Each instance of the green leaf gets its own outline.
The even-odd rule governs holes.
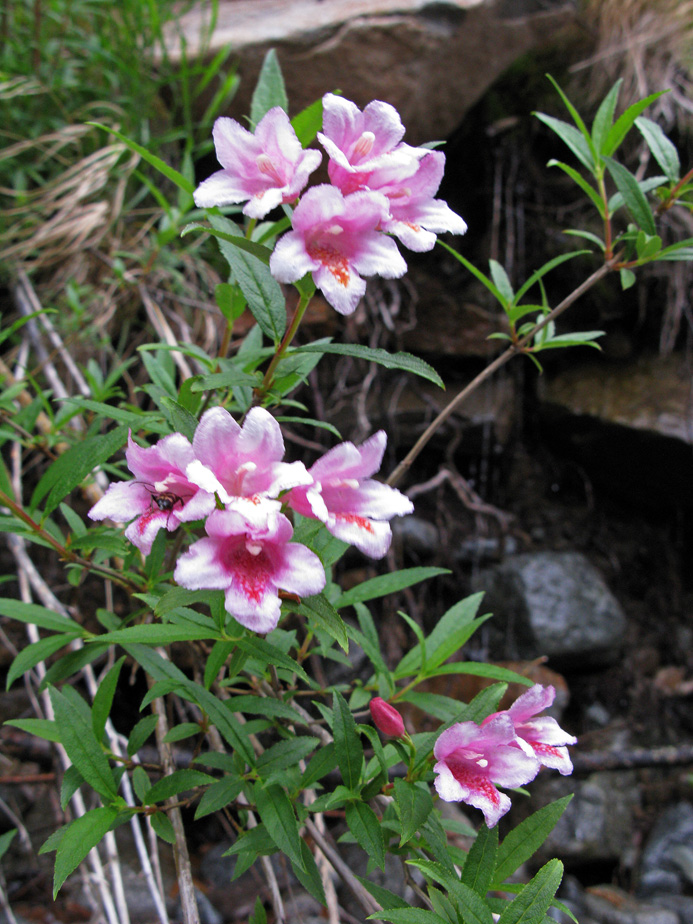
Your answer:
[[[495,284],[480,270],[453,248],[438,238],[437,243],[449,252],[485,286],[497,300],[502,307],[505,303],[502,294]]]
[[[225,217],[216,216],[218,227],[198,222],[189,223],[181,230],[181,237],[195,231],[203,231],[255,257],[261,262],[268,266],[272,251],[267,247],[240,234],[238,227]],[[232,312],[234,307],[228,307],[228,296],[225,296],[225,306]],[[228,289],[238,291],[235,286],[228,284],[219,284],[228,286]],[[235,233],[229,230],[223,228],[233,228]],[[240,304],[236,296],[234,303]]]
[[[286,303],[280,286],[265,263],[252,254],[239,248],[220,238],[219,246],[232,271],[234,277],[243,292],[251,311],[263,333],[277,346],[281,340],[286,326]],[[210,224],[221,231],[226,231],[231,223],[221,216],[210,214]]]
[[[157,812],[149,817],[152,828],[157,836],[164,841],[172,845],[176,845],[176,835],[172,824],[167,815],[163,812]]]
[[[189,621],[186,625],[152,623],[131,626],[94,637],[94,642],[105,642],[123,645],[137,643],[147,645],[164,645],[186,641],[219,639],[219,633],[208,626],[202,626]]]
[[[253,789],[258,813],[267,831],[277,846],[281,850],[300,868],[304,869],[298,824],[291,801],[283,788],[277,785],[266,785],[258,782]]]
[[[243,782],[238,776],[228,775],[210,786],[203,795],[199,803],[194,816],[195,820],[214,813],[234,801],[240,793],[243,787]]]
[[[491,259],[489,263],[492,278],[495,285],[503,299],[503,306],[509,305],[513,301],[514,293],[509,279],[505,270],[502,265],[495,260]]]
[[[191,391],[195,393],[204,391],[237,387],[238,386],[246,386],[254,388],[260,384],[262,377],[260,373],[246,373],[239,369],[232,369],[221,372],[200,376],[198,380],[191,386]]]
[[[391,353],[379,348],[373,348],[358,344],[323,343],[319,345],[315,344],[309,344],[295,348],[291,353],[303,353],[316,352],[349,356],[370,361],[389,369],[395,369],[412,373],[432,382],[444,389],[444,384],[438,373],[426,362],[420,358],[405,352]]]
[[[78,866],[111,828],[118,814],[118,809],[111,807],[100,807],[89,811],[84,815],[70,823],[64,830],[58,845],[55,862],[53,893],[54,900],[66,879]]]
[[[282,75],[276,52],[272,47],[267,53],[264,59],[251,102],[250,120],[254,129],[264,115],[273,107],[278,106],[288,113],[288,100]]]
[[[629,269],[624,268],[619,271],[620,278],[622,290],[626,290],[634,285],[636,281],[636,277],[634,273]]]
[[[345,784],[348,789],[355,790],[359,783],[364,761],[363,746],[356,729],[356,724],[348,705],[343,696],[336,690],[333,694],[333,730],[335,750],[337,757],[337,762]]]
[[[254,909],[249,919],[248,924],[267,924],[267,917],[261,897],[258,895],[256,899]]]
[[[368,916],[368,920],[374,919],[392,922],[395,924],[450,924],[447,920],[436,913],[436,912],[426,909],[408,907],[406,908],[396,908],[375,913]]]
[[[284,653],[280,648],[264,639],[256,637],[242,637],[237,642],[238,647],[249,655],[262,661],[264,665],[272,664],[278,669],[283,669],[296,674],[306,683],[310,683],[308,676],[303,668],[292,658]]]
[[[635,118],[635,124],[643,136],[653,156],[668,179],[672,183],[677,183],[680,177],[680,161],[677,149],[657,123],[644,117]]]
[[[575,169],[563,162],[555,159],[550,159],[547,164],[548,167],[556,166],[569,176],[591,200],[597,209],[602,220],[605,214],[605,208],[603,199],[590,183]]]
[[[87,723],[75,706],[61,693],[53,687],[49,687],[49,693],[62,743],[70,760],[76,767],[84,779],[88,783],[107,801],[116,798],[117,789],[111,768],[91,725]]]
[[[92,711],[92,726],[97,741],[101,741],[112,705],[115,692],[122,667],[125,661],[124,655],[119,660],[115,662],[99,685],[94,696]]]
[[[202,686],[189,682],[185,690],[207,715],[230,746],[251,766],[256,762],[253,750],[247,735],[242,726],[227,706]]]
[[[507,683],[519,683],[529,687],[533,685],[532,681],[527,677],[509,669],[483,662],[455,662],[448,664],[444,664],[437,668],[434,672],[426,676],[439,676],[453,674],[465,674],[489,678]],[[477,623],[481,625],[481,619]]]
[[[297,612],[307,618],[312,626],[324,631],[337,642],[344,651],[348,654],[349,644],[347,630],[344,622],[337,611],[322,593],[302,600],[301,604],[296,608]]]
[[[45,660],[62,648],[69,644],[78,636],[79,632],[48,636],[30,644],[19,652],[12,662],[8,671],[6,682],[6,689],[9,689],[13,682],[41,662]]]
[[[76,622],[53,611],[35,604],[25,603],[12,598],[0,598],[0,615],[28,624],[32,624],[50,631],[62,633],[74,630],[78,633],[84,633],[82,629]]]
[[[384,869],[385,857],[385,847],[381,823],[371,808],[365,802],[348,802],[345,811],[346,823],[359,844],[366,853],[376,864],[380,869]]]
[[[119,132],[110,127],[97,122],[88,122],[87,124],[97,127],[115,136],[131,150],[138,154],[148,163],[169,179],[180,189],[187,193],[192,197],[194,190],[194,184],[180,173],[142,146],[138,144]]]
[[[170,422],[173,430],[183,434],[188,440],[192,442],[198,421],[193,414],[179,403],[168,396],[163,396],[161,400],[161,404],[168,413]]]
[[[133,757],[144,744],[154,731],[158,722],[158,716],[154,714],[144,717],[136,723],[129,736],[127,746],[127,752],[129,757]]]
[[[200,725],[194,722],[186,722],[172,727],[164,737],[165,743],[174,743],[182,740],[186,740],[199,734],[201,730]]]
[[[537,811],[508,833],[500,846],[498,852],[492,886],[495,890],[538,850],[553,829],[572,799],[572,794],[550,804]]]
[[[319,902],[323,905],[327,905],[321,876],[313,855],[304,840],[302,838],[300,843],[303,866],[301,867],[292,862],[292,868],[299,881],[308,892]]]
[[[620,116],[609,132],[602,151],[603,155],[612,155],[621,143],[639,115],[654,101],[660,97],[665,91],[656,92],[633,104]]]
[[[127,442],[128,430],[127,426],[120,426],[106,434],[88,438],[72,446],[52,463],[37,485],[31,500],[32,509],[36,507],[47,494],[48,496],[45,506],[45,516],[49,515],[67,495],[85,479],[93,469],[106,461]]]
[[[356,877],[370,894],[377,900],[385,911],[398,908],[410,908],[409,903],[396,894],[364,877],[357,875]]]
[[[436,668],[460,649],[483,622],[475,619],[484,594],[477,593],[458,602],[443,615],[430,634],[426,642],[427,670]],[[421,645],[415,645],[401,660],[394,673],[394,679],[400,679],[418,671],[421,665]]]
[[[461,881],[467,886],[482,897],[486,895],[493,879],[498,849],[498,827],[489,828],[483,823],[469,852],[462,871]]]
[[[622,78],[617,80],[613,86],[609,91],[600,105],[592,125],[592,131],[591,135],[594,146],[598,153],[602,153],[605,140],[613,124],[613,118],[620,90],[623,81]]]
[[[609,157],[605,158],[607,167],[618,190],[622,195],[627,208],[636,224],[650,235],[655,235],[656,231],[653,213],[635,177],[621,164]]]
[[[310,760],[301,778],[300,785],[301,790],[309,789],[322,778],[336,768],[337,760],[334,745],[335,744],[331,743],[319,748]]]
[[[498,924],[542,924],[545,915],[561,882],[563,875],[563,865],[559,860],[555,859],[550,861],[543,867],[504,910],[499,919]]]
[[[337,609],[385,596],[402,590],[420,582],[442,574],[450,574],[448,569],[433,567],[412,567],[376,577],[360,584],[348,591],[341,594],[334,604]]]
[[[590,150],[591,140],[589,144],[579,130],[573,126],[559,119],[539,112],[534,112],[536,117],[558,135],[587,170],[594,174],[595,168],[595,163]]]
[[[216,782],[215,778],[201,771],[193,769],[183,769],[174,771],[157,782],[144,794],[144,804],[152,804],[164,801],[183,792]]]
[[[557,91],[575,123],[580,134],[586,143],[588,147],[592,163],[596,166],[598,162],[598,157],[589,132],[581,116],[575,107],[568,98],[554,78],[548,73],[547,77]]]
[[[57,724],[50,720],[31,718],[25,719],[6,720],[3,724],[18,728],[30,734],[48,741],[59,742],[61,739]]]
[[[0,860],[9,848],[14,837],[17,833],[17,829],[13,829],[6,832],[0,836]]]
[[[291,124],[303,148],[307,147],[315,138],[322,126],[323,118],[323,108],[322,99],[318,99],[300,112],[292,118]]]
[[[292,722],[303,723],[303,716],[288,702],[270,697],[253,695],[237,695],[227,701],[227,706],[235,713],[243,713],[258,714],[268,718],[282,718]]]
[[[401,827],[400,847],[412,838],[415,833],[427,820],[433,808],[433,799],[427,784],[409,782],[397,777],[394,782],[394,796],[400,819]]]
[[[260,777],[266,778],[271,774],[297,766],[300,761],[308,757],[320,744],[320,739],[309,736],[300,736],[279,741],[265,750],[263,754],[258,758],[256,768]]]
[[[77,790],[84,782],[83,778],[74,765],[70,765],[63,775],[60,791],[60,805],[63,812],[70,800]]]

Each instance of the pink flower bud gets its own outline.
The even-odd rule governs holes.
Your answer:
[[[391,705],[378,696],[370,700],[369,706],[372,718],[375,725],[383,734],[394,737],[403,737],[406,733],[403,721],[399,712]]]

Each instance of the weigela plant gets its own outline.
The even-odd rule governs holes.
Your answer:
[[[217,356],[193,344],[176,344],[202,371],[176,382],[170,344],[148,344],[140,350],[148,375],[146,409],[90,398],[70,400],[99,417],[89,432],[63,431],[73,443],[44,471],[28,508],[4,480],[0,490],[7,528],[58,552],[74,584],[87,573],[105,585],[95,632],[75,610],[0,599],[0,614],[31,624],[36,635],[8,669],[8,684],[36,667],[42,672],[48,718],[18,719],[11,724],[62,745],[71,765],[63,784],[64,805],[80,790],[74,816],[43,847],[56,852],[55,892],[107,833],[127,821],[139,836],[141,823],[175,846],[185,924],[198,922],[181,807],[194,807],[195,819],[221,812],[236,838],[227,853],[236,857],[235,878],[259,860],[276,921],[286,918],[270,854],[282,852],[304,889],[335,909],[333,870],[369,917],[403,924],[540,924],[555,900],[563,865],[552,859],[523,886],[507,882],[544,842],[570,798],[546,806],[498,839],[499,822],[512,805],[507,791],[530,784],[542,768],[571,773],[568,747],[577,741],[544,712],[556,693],[498,665],[461,662],[455,657],[483,622],[480,593],[451,606],[428,633],[408,613],[400,614],[417,641],[394,666],[382,654],[374,600],[440,574],[436,567],[386,571],[345,591],[335,578],[335,565],[350,546],[373,559],[383,559],[391,546],[391,519],[412,513],[412,501],[395,486],[443,419],[490,374],[519,352],[533,359],[544,349],[594,343],[600,332],[557,334],[555,321],[580,294],[613,271],[629,286],[634,270],[652,260],[693,259],[693,239],[663,246],[655,221],[675,204],[690,205],[691,172],[682,177],[675,147],[642,113],[650,98],[615,116],[619,85],[606,96],[590,130],[562,93],[574,124],[539,116],[566,144],[589,179],[568,163],[556,162],[597,207],[605,236],[573,230],[595,247],[601,264],[571,296],[550,309],[544,276],[584,251],[558,255],[515,290],[503,267],[491,260],[489,277],[443,242],[498,301],[507,317],[509,347],[446,408],[386,481],[379,478],[387,440],[380,430],[358,445],[339,438],[318,459],[286,461],[282,422],[288,411],[324,434],[327,422],[311,419],[294,393],[324,355],[338,353],[443,383],[421,358],[327,339],[296,345],[295,337],[316,287],[341,315],[354,312],[372,275],[400,278],[407,268],[397,242],[415,251],[429,251],[441,232],[464,233],[465,221],[435,196],[444,171],[444,153],[406,144],[400,116],[392,106],[376,100],[362,110],[333,93],[292,120],[275,54],[268,54],[252,104],[249,130],[227,117],[217,121],[213,137],[221,169],[198,185],[123,138],[200,209],[181,232],[215,236],[229,272],[214,294],[227,328]],[[148,678],[142,718],[128,729],[125,743],[109,721],[124,664]],[[637,180],[613,155],[632,126],[638,127],[663,175]],[[431,678],[466,671],[493,681],[468,704],[416,688]],[[90,510],[90,526],[65,501],[101,465],[115,479]],[[413,891],[398,895],[367,877],[389,854],[400,860]],[[438,800],[465,803],[484,815],[479,829],[442,818]],[[441,725],[434,733],[405,729],[402,706],[414,706]],[[256,322],[236,353],[228,355],[234,323],[247,307]],[[338,839],[356,842],[364,852],[363,877],[341,859]],[[317,138],[327,155],[329,183],[307,186],[323,155],[308,146]],[[509,681],[530,687],[508,709],[498,710]],[[154,733],[160,760],[141,762],[140,750]],[[193,738],[185,767],[176,768],[172,749]],[[299,297],[289,322],[283,284],[295,284]],[[476,838],[468,853],[448,839],[448,831]],[[360,648],[369,667],[357,675],[347,654]],[[84,671],[94,695],[85,701],[74,682]],[[124,447],[129,480],[111,458]],[[332,680],[331,661],[347,669],[349,680]],[[178,666],[175,643],[186,643],[187,660]],[[250,920],[267,920],[261,898]],[[114,419],[116,427],[96,433],[103,419]],[[154,876],[149,887],[163,908]],[[167,714],[182,717],[169,728]]]

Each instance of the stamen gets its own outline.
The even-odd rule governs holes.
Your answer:
[[[368,156],[373,148],[375,140],[375,136],[373,132],[369,131],[364,131],[354,146],[352,154],[352,160],[357,160]]]

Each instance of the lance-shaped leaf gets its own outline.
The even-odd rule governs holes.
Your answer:
[[[292,804],[287,794],[282,787],[275,785],[266,786],[262,783],[257,783],[254,789],[255,799],[258,813],[267,831],[276,845],[280,849],[300,868],[304,868],[299,828]]]
[[[69,824],[63,831],[57,847],[54,872],[53,895],[54,900],[66,879],[86,857],[92,848],[96,846],[111,828],[118,814],[118,810],[113,807],[101,807],[89,811]]]
[[[635,118],[635,124],[643,136],[653,156],[671,183],[677,183],[680,177],[680,161],[678,152],[675,146],[665,134],[661,127],[655,122],[644,117]]]
[[[306,617],[315,628],[322,630],[335,639],[343,650],[348,653],[349,646],[347,630],[344,622],[337,611],[322,593],[311,597],[305,598],[296,609],[298,613]]]
[[[420,582],[442,574],[450,573],[448,569],[433,567],[413,567],[382,575],[364,582],[344,593],[335,602],[335,607],[339,609],[362,602],[388,595],[397,592]]]
[[[553,829],[572,799],[571,794],[540,809],[509,832],[499,847],[493,879],[492,887],[497,888],[525,862],[529,859],[544,842]]]
[[[394,789],[395,803],[400,818],[401,828],[400,847],[412,838],[415,833],[427,820],[433,808],[433,800],[429,787],[425,784],[419,784],[396,778],[394,782]]]
[[[116,798],[117,790],[114,777],[104,752],[94,733],[91,723],[86,721],[74,705],[59,691],[51,687],[49,693],[62,743],[69,758],[82,776],[107,802]]]
[[[201,771],[192,769],[185,769],[176,771],[164,777],[152,786],[144,795],[144,804],[151,804],[164,801],[183,792],[214,783],[215,778]]]
[[[552,902],[563,876],[563,865],[559,860],[555,859],[548,862],[522,890],[510,904],[501,913],[498,924],[542,924],[545,915]]]
[[[637,225],[648,234],[655,235],[656,231],[653,213],[637,180],[623,165],[609,157],[605,158],[607,167],[618,190],[621,194],[627,208]]]
[[[276,51],[272,48],[266,53],[251,102],[250,121],[254,127],[270,109],[279,105],[284,111],[288,111],[288,99]]]
[[[81,634],[77,626],[78,631],[68,634],[52,635],[30,644],[18,653],[12,662],[7,675],[6,690],[18,678],[71,642]]]
[[[359,844],[366,853],[380,868],[384,870],[385,856],[385,851],[382,826],[374,812],[365,802],[347,802],[345,813],[347,825]]]
[[[358,785],[364,761],[363,745],[357,731],[353,716],[344,697],[336,690],[333,695],[333,729],[335,750],[337,757],[337,762],[345,784],[347,788],[353,791]]]
[[[370,361],[389,369],[396,369],[412,373],[430,381],[442,388],[444,384],[438,373],[428,363],[416,356],[405,352],[391,353],[379,348],[373,348],[358,344],[336,343],[322,343],[318,344],[309,344],[296,348],[293,352],[307,353],[312,352],[325,353],[349,356]]]
[[[483,823],[468,854],[462,873],[461,881],[479,895],[483,897],[489,890],[495,870],[498,847],[498,827],[489,828]]]

